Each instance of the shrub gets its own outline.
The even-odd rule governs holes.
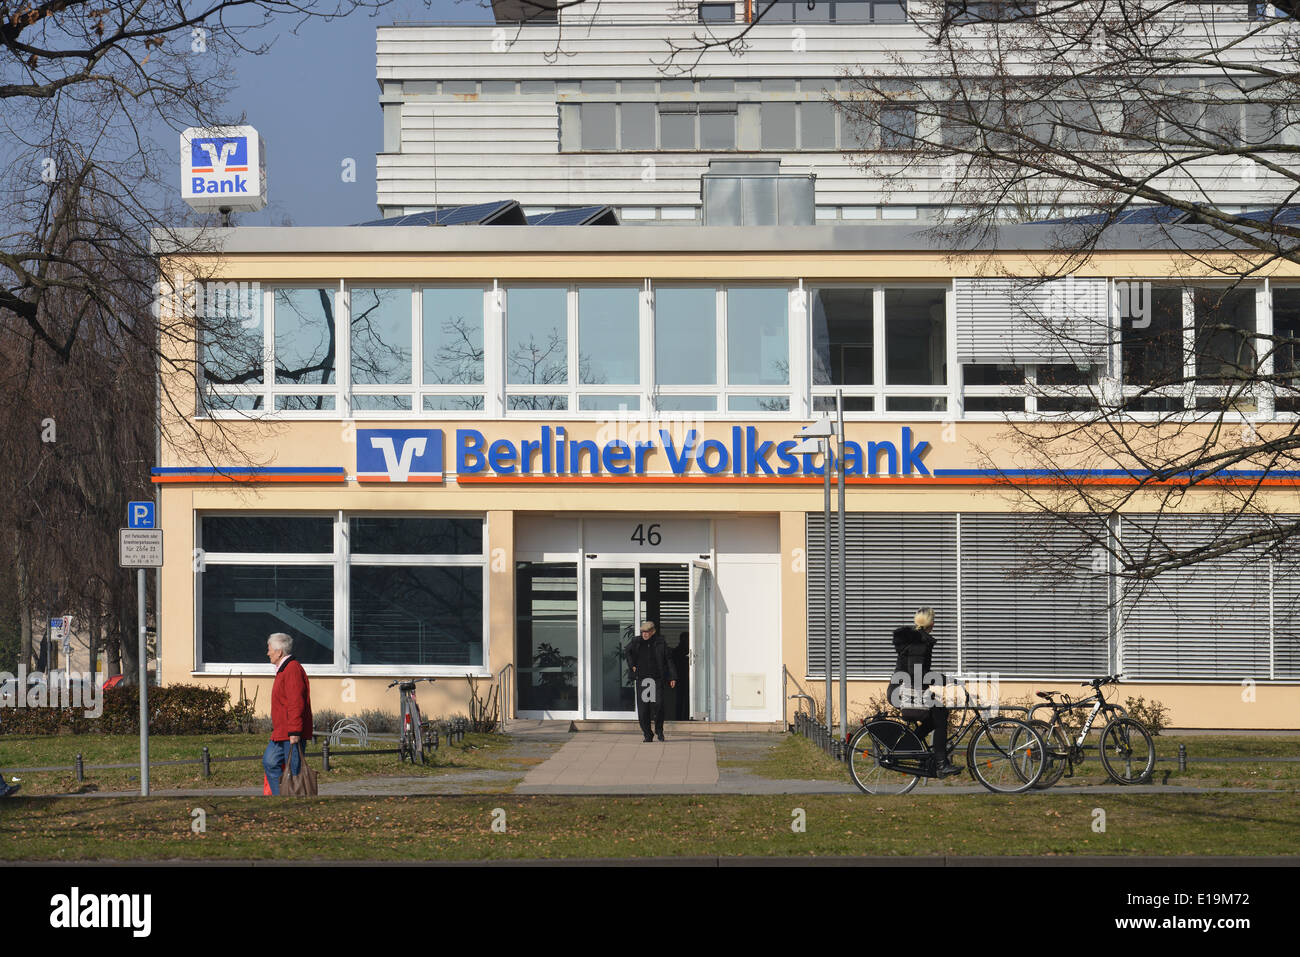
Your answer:
[[[19,734],[97,733],[128,734],[139,732],[139,694],[136,686],[120,686],[102,693],[103,711],[98,718],[87,718],[84,708],[6,708],[1,718],[0,733]],[[149,688],[150,733],[164,735],[224,734],[235,730],[239,706],[231,706],[228,690],[204,686],[180,684]]]
[[[369,733],[395,733],[398,729],[398,720],[395,714],[379,709],[367,709],[360,714],[359,718],[366,726]]]
[[[1134,698],[1130,697],[1125,700],[1125,707],[1130,717],[1144,724],[1153,736],[1159,734],[1161,730],[1169,726],[1169,717],[1168,708],[1158,701],[1154,699],[1148,703],[1143,697]]]

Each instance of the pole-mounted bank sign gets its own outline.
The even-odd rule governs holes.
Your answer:
[[[197,211],[227,210],[232,211],[256,211],[266,206],[265,149],[257,130],[250,126],[187,128],[180,136],[182,198]]]

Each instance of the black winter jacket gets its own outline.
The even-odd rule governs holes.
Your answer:
[[[891,703],[898,703],[895,693],[900,687],[912,687],[919,672],[922,680],[931,669],[932,650],[937,640],[932,635],[912,626],[902,626],[894,631],[893,642],[897,653],[896,664],[896,671],[906,677],[895,676],[888,688],[889,699]],[[914,709],[904,708],[905,715]]]
[[[625,648],[625,655],[630,669],[637,668],[639,659],[644,655],[649,655],[649,663],[635,672],[634,679],[644,677],[666,677],[671,681],[677,680],[676,670],[667,649],[666,640],[657,634],[646,640],[638,636],[633,638]],[[644,644],[650,645],[645,649],[638,647]]]

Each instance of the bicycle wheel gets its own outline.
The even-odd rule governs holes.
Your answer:
[[[881,757],[889,754],[909,752],[921,753],[925,750],[916,735],[904,725],[894,721],[883,719],[868,722],[856,732],[850,741],[850,771],[852,780],[859,789],[868,794],[906,794],[918,784],[919,776],[886,768],[879,763]]]
[[[1018,719],[999,717],[986,722],[971,740],[967,753],[968,765],[976,779],[989,790],[998,793],[1019,793],[1033,787],[1041,777],[1047,762],[1046,748],[1038,732],[1028,724]]]
[[[1141,784],[1149,780],[1154,769],[1155,753],[1151,735],[1141,723],[1129,717],[1121,717],[1110,720],[1103,730],[1099,747],[1102,764],[1110,778],[1118,784]]]
[[[1057,783],[1065,773],[1069,756],[1069,743],[1060,727],[1041,720],[1030,720],[1026,722],[1038,733],[1045,746],[1046,764],[1038,781],[1032,786],[1036,789],[1045,789]],[[1013,746],[1018,746],[1025,734],[1018,729],[1013,738]],[[1023,767],[1026,778],[1031,771],[1031,767]],[[1026,753],[1025,757],[1032,765],[1032,758]]]
[[[423,764],[427,763],[424,747],[423,728],[422,717],[416,703],[412,701],[411,710],[412,732],[412,742],[413,756],[412,763],[418,758],[419,763]]]

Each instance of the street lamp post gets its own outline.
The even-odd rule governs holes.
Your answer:
[[[830,522],[831,500],[832,437],[835,433],[835,424],[830,418],[822,418],[802,430],[796,438],[802,439],[791,452],[795,454],[822,454],[822,472],[824,480],[824,511],[823,564],[824,571],[823,602],[825,629],[824,639],[825,657],[825,703],[827,736],[831,734],[833,707],[831,616],[830,586],[831,552],[831,527]]]

